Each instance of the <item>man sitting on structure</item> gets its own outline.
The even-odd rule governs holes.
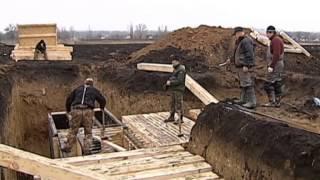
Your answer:
[[[83,149],[83,154],[86,155],[92,154],[90,150],[92,139],[92,131],[94,112],[93,110],[95,105],[95,100],[100,104],[100,108],[103,110],[106,104],[106,100],[104,96],[100,92],[100,91],[93,87],[93,79],[88,77],[83,85],[75,89],[68,97],[66,101],[66,107],[67,113],[72,117],[69,120],[70,131],[67,137],[67,141],[66,145],[62,150],[65,152],[70,152],[75,146],[76,140],[76,136],[80,127],[83,126],[85,135]]]
[[[34,60],[39,60],[39,55],[42,54],[43,54],[45,60],[48,60],[46,48],[46,42],[45,44],[44,40],[40,40],[42,41],[38,42],[35,48],[34,56]]]

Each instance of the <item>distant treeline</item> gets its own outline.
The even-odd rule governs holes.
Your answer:
[[[149,30],[145,24],[140,24],[136,25],[132,25],[128,26],[128,31],[96,31],[88,29],[89,30],[81,31],[76,30],[72,27],[66,28],[64,27],[58,28],[58,36],[59,40],[64,41],[69,41],[104,40],[125,40],[123,39],[130,40],[155,40],[161,38],[169,32],[167,26],[159,26],[157,30]],[[8,43],[15,43],[17,39],[17,25],[10,24],[1,32],[0,30],[0,41]]]
[[[295,32],[287,32],[289,36],[293,38],[295,40],[299,42],[319,42],[320,40],[320,32],[306,32],[299,31]]]
[[[59,40],[64,41],[79,41],[102,40],[125,40],[123,39],[130,40],[155,40],[160,38],[169,33],[167,26],[159,26],[157,30],[149,30],[145,24],[141,24],[133,25],[132,24],[128,26],[128,30],[124,31],[95,31],[88,29],[89,30],[81,31],[76,30],[72,27],[66,28],[61,26],[58,30],[58,36]],[[320,42],[320,32],[302,32],[287,32],[292,38],[299,42]],[[0,31],[0,42],[10,43],[11,44],[15,43],[17,39],[17,25],[10,24],[2,31]]]

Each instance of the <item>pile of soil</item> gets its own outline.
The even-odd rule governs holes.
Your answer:
[[[118,61],[125,61],[128,57],[130,54],[143,48],[147,46],[149,44],[101,44],[95,45],[74,45],[73,48],[73,59],[79,61],[81,60],[86,61],[105,61],[110,59],[114,59]]]
[[[211,104],[207,106],[197,119],[196,124],[192,129],[190,141],[188,148],[191,152],[204,156],[207,161],[213,165],[214,171],[224,175],[224,179],[281,179],[285,180],[294,179],[302,179],[315,180],[320,177],[320,135],[306,132],[277,122],[273,122],[268,119],[263,119],[240,112],[236,107],[228,104],[221,103],[217,104]]]
[[[0,63],[2,64],[6,64],[11,62],[10,56],[11,52],[14,48],[14,46],[7,45],[3,44],[0,43]]]
[[[169,34],[162,39],[130,55],[127,65],[132,72],[131,80],[126,81],[129,87],[134,87],[134,83],[146,81],[143,77],[151,76],[152,80],[141,84],[139,90],[147,90],[154,87],[151,83],[158,82],[165,83],[165,78],[159,73],[136,72],[134,69],[137,63],[143,62],[152,63],[171,63],[172,55],[182,58],[182,63],[186,66],[187,72],[190,75],[203,86],[210,91],[212,89],[214,94],[219,94],[220,98],[223,99],[231,95],[230,91],[236,91],[238,88],[238,80],[236,70],[232,65],[230,69],[223,67],[219,67],[218,64],[224,62],[233,52],[235,39],[232,35],[233,29],[203,25],[196,28],[183,28]],[[285,79],[286,89],[285,100],[302,106],[307,98],[320,96],[320,90],[318,86],[320,82],[320,60],[314,57],[309,58],[302,54],[293,54],[285,53]],[[265,60],[266,52],[266,47],[256,42],[256,65],[255,69],[256,75],[256,88],[258,99],[265,99],[265,94],[263,87],[267,71],[267,64]],[[159,90],[160,85],[156,83],[156,90]]]
[[[203,25],[196,28],[183,28],[169,34],[162,39],[136,52],[132,53],[129,62],[135,64],[140,62],[163,63],[171,63],[170,55],[177,55],[182,58],[183,63],[186,65],[190,72],[205,71],[218,64],[225,61],[229,57],[231,56],[234,48],[234,43],[235,39],[232,35],[233,29],[212,26],[212,27]],[[312,58],[308,58],[302,54],[285,54],[286,66],[286,70],[291,72],[296,72],[308,74],[315,74],[319,72],[320,68],[320,60],[314,57]],[[256,46],[256,62],[257,66],[256,70],[260,76],[266,74],[266,65],[265,58],[266,47],[258,43],[260,42],[255,42]]]
[[[171,62],[170,58],[171,54],[181,56],[184,64],[191,69],[193,65],[197,63],[208,68],[210,64],[223,61],[228,57],[233,47],[232,34],[233,30],[219,27],[212,27],[203,25],[197,28],[191,28],[189,27],[180,29],[169,34],[164,38],[145,48],[132,54],[131,57],[130,63],[147,62],[154,62],[169,63]],[[190,58],[191,59],[196,62],[191,62]]]

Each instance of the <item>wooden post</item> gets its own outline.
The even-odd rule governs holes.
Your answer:
[[[312,55],[300,45],[295,41],[288,35],[284,32],[280,32],[280,34],[283,38],[287,40],[295,47],[299,49],[301,49],[302,53],[306,55],[308,57],[309,57]]]
[[[186,75],[185,86],[197,97],[206,105],[210,104],[211,103],[218,103],[219,101],[206,90],[199,84],[188,75]],[[168,72],[173,72],[173,68],[172,65],[167,64],[163,64],[145,63],[141,63],[137,64],[137,69],[142,70],[149,71]]]

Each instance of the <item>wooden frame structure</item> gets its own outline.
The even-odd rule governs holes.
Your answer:
[[[106,119],[105,125],[102,121],[101,116],[102,110],[99,108],[94,109],[95,115],[94,120],[94,126],[92,131],[94,138],[93,146],[100,146],[100,152],[98,147],[93,147],[93,153],[123,151],[124,149],[120,147],[123,145],[124,127],[123,123],[116,118],[111,112],[104,108],[104,112]],[[51,158],[59,158],[77,155],[78,156],[82,155],[81,146],[84,136],[84,131],[81,127],[78,134],[79,145],[78,143],[76,151],[71,154],[66,154],[61,151],[61,148],[65,145],[66,137],[69,131],[67,120],[66,112],[53,112],[48,114],[49,130],[49,136],[50,150]],[[112,140],[105,140],[106,137],[110,138]]]
[[[311,57],[311,54],[304,48],[298,43],[292,39],[289,35],[282,31],[279,34],[279,35],[290,43],[291,44],[285,44],[285,47],[284,52],[289,53],[302,53],[306,55],[307,57]],[[256,40],[262,44],[266,46],[270,46],[270,41],[267,37],[262,35],[258,32],[252,29],[250,30],[252,31],[250,34],[251,37]]]
[[[41,40],[44,40],[47,46],[47,52],[48,60],[72,60],[71,54],[74,48],[70,47],[66,47],[62,44],[58,44],[57,29],[57,24],[27,24],[23,25],[18,25],[18,42],[15,47],[11,54],[12,58],[17,61],[22,60],[34,60],[35,45]],[[45,58],[41,57],[41,61]]]
[[[62,179],[83,180],[117,180],[121,179],[125,180],[142,179],[216,179],[221,179],[218,175],[212,172],[212,167],[200,156],[189,153],[180,145],[160,147],[122,152],[111,153],[77,157],[60,159],[51,159],[0,144],[0,166],[17,171],[29,174],[41,179],[45,179],[58,180]]]

